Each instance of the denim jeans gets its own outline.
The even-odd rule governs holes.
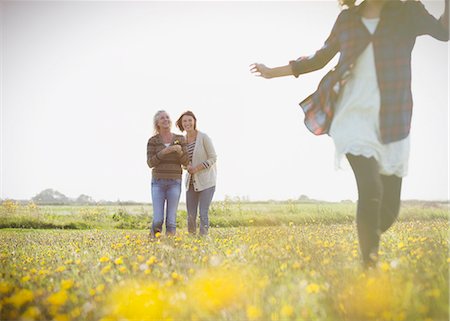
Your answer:
[[[197,193],[191,186],[186,193],[186,203],[188,215],[188,229],[189,233],[196,234],[196,221],[198,209],[199,207],[200,217],[200,234],[204,235],[208,234],[209,224],[209,219],[208,215],[209,209],[215,190],[215,186],[211,187]]]
[[[161,233],[164,220],[166,220],[166,235],[174,235],[176,232],[176,214],[181,192],[181,179],[152,179],[151,186],[153,213],[153,220],[151,232],[153,237],[157,232]],[[166,208],[166,213],[163,212]]]

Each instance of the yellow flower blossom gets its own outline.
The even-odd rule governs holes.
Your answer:
[[[103,275],[107,273],[111,270],[111,265],[106,265],[108,266],[103,267],[100,273]]]
[[[314,293],[318,293],[320,290],[320,286],[318,284],[314,283],[310,283],[306,288],[307,293],[311,294]]]
[[[0,294],[5,294],[11,291],[14,288],[8,283],[3,281],[1,282],[0,283]]]
[[[144,283],[146,284],[131,281],[131,282],[116,286],[111,292],[107,299],[104,320],[161,320],[167,319],[165,317],[170,311],[167,307],[166,296],[159,286],[154,283]]]
[[[184,278],[182,276],[175,272],[172,272],[171,276],[174,281],[180,281]]]
[[[64,266],[60,266],[54,271],[59,272],[64,272],[66,269],[66,267]]]
[[[146,262],[146,265],[149,266],[150,266],[156,263],[157,261],[157,260],[155,256],[151,256]]]
[[[384,272],[386,272],[390,270],[390,266],[387,262],[383,262],[380,266],[380,269]]]
[[[261,310],[257,307],[253,305],[247,306],[246,313],[248,320],[252,321],[257,320],[262,316],[262,314]]]
[[[21,307],[26,303],[33,301],[34,297],[33,292],[27,289],[22,289],[14,293],[11,297],[4,299],[5,303],[7,303],[12,304],[15,308],[19,309]]]
[[[22,277],[21,281],[23,282],[21,283],[25,283],[29,281],[30,281],[31,277],[32,276],[26,275],[23,277]]]
[[[38,307],[34,306],[30,306],[32,307],[28,307],[25,311],[21,316],[21,319],[26,320],[33,320],[38,319],[38,318],[41,314],[41,312]]]
[[[54,316],[54,320],[57,321],[69,321],[70,319],[68,315],[64,314],[58,314]]]
[[[70,279],[65,279],[67,280],[62,280],[61,283],[61,288],[65,290],[69,290],[70,289],[74,286],[74,280]]]
[[[68,295],[66,290],[62,290],[60,291],[52,294],[47,298],[47,302],[51,305],[58,307],[63,305],[67,302],[68,298]]]
[[[196,303],[199,309],[212,312],[219,311],[224,308],[240,305],[245,298],[247,297],[250,285],[248,279],[244,279],[244,276],[241,271],[230,269],[213,269],[202,273],[192,280],[187,290],[187,296],[193,299]]]
[[[280,312],[280,314],[284,317],[290,317],[294,314],[294,310],[292,306],[287,304],[284,304]]]

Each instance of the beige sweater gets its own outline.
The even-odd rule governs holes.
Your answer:
[[[194,183],[193,183],[195,191],[201,191],[216,185],[216,175],[217,177],[216,162],[217,156],[213,145],[211,140],[209,136],[202,132],[198,131],[196,141],[195,148],[193,153],[192,166],[196,166],[202,163],[207,163],[209,167],[198,172],[193,175]],[[188,172],[186,178],[186,189],[190,188],[189,187],[190,181],[192,177]]]

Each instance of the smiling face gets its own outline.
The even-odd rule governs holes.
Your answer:
[[[164,111],[158,111],[154,118],[154,124],[155,130],[156,132],[160,132],[162,130],[170,130],[172,123],[169,115]]]
[[[187,132],[191,131],[196,129],[196,124],[195,120],[192,116],[188,115],[184,115],[181,122],[184,129]]]

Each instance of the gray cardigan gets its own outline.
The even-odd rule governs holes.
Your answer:
[[[194,181],[194,190],[198,192],[214,186],[216,185],[216,178],[217,174],[216,165],[217,156],[213,145],[211,140],[209,136],[202,132],[198,131],[194,150],[192,160],[192,166],[196,166],[202,163],[207,163],[209,167],[198,172],[193,175]],[[187,173],[185,182],[186,184],[186,189],[188,189],[190,183],[191,175]]]

